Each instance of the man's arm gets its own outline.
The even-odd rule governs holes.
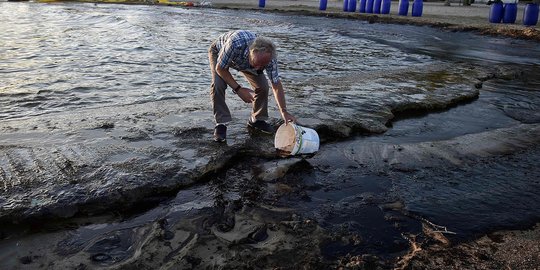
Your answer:
[[[287,112],[285,96],[283,88],[281,81],[276,82],[278,83],[272,83],[272,87],[274,94],[275,99],[280,111],[280,113],[282,117],[286,124],[289,122],[296,122],[296,118],[289,113]]]
[[[248,88],[242,87],[233,77],[228,68],[224,69],[222,67],[221,69],[219,65],[216,65],[216,72],[231,88],[235,90],[236,94],[245,102],[248,103],[252,103],[254,100],[254,91]]]

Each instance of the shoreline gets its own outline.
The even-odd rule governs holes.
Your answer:
[[[266,1],[266,6],[262,8],[258,7],[258,1],[245,2],[240,0],[225,0],[203,1],[199,2],[189,1],[153,0],[149,1],[115,0],[88,1],[84,0],[67,1],[51,0],[36,0],[41,3],[76,2],[103,4],[123,4],[176,6],[186,8],[211,8],[218,9],[251,10],[262,12],[274,12],[298,15],[351,19],[365,21],[371,23],[402,24],[433,27],[447,31],[460,32],[475,32],[482,35],[505,37],[540,42],[540,34],[539,25],[531,26],[523,26],[522,19],[525,5],[519,5],[515,24],[495,23],[489,23],[490,5],[481,3],[464,6],[459,3],[454,3],[448,6],[441,2],[423,2],[423,13],[421,17],[411,17],[411,4],[407,16],[398,16],[398,1],[393,1],[391,7],[390,14],[377,14],[353,12],[343,12],[342,7],[342,2],[337,0],[328,1],[327,9],[323,11],[319,10],[319,1],[295,0],[278,0]]]
[[[482,4],[474,4],[470,6],[461,6],[456,3],[450,6],[445,6],[444,3],[434,2],[424,2],[424,11],[422,17],[412,17],[409,10],[408,16],[401,16],[397,15],[398,2],[394,1],[392,3],[390,14],[373,14],[354,12],[345,12],[340,9],[341,1],[328,1],[329,5],[326,11],[322,11],[318,10],[318,1],[287,1],[283,0],[273,1],[267,1],[268,5],[264,8],[259,8],[254,0],[253,3],[246,3],[236,0],[218,0],[212,2],[213,8],[224,9],[231,9],[254,10],[269,12],[277,12],[311,16],[352,19],[366,21],[372,23],[403,24],[421,26],[428,26],[441,29],[447,31],[453,31],[476,32],[481,35],[497,36],[528,40],[540,42],[540,32],[537,26],[526,26],[522,25],[521,15],[523,14],[524,5],[518,6],[518,18],[514,24],[493,23],[489,23],[488,18],[490,5]]]

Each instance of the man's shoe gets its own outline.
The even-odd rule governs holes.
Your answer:
[[[226,126],[222,124],[218,124],[220,125],[216,125],[214,132],[214,141],[219,142],[224,142],[226,139],[227,126]]]
[[[258,131],[268,134],[272,134],[274,133],[274,129],[271,125],[266,122],[262,120],[258,120],[254,122],[253,123],[250,119],[248,122],[248,127],[252,128]]]

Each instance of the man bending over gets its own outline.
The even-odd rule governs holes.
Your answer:
[[[226,140],[227,123],[232,120],[230,111],[225,101],[225,91],[227,86],[231,87],[233,93],[237,95],[246,103],[252,103],[252,112],[247,124],[251,128],[270,134],[274,132],[273,127],[265,121],[268,119],[268,102],[269,86],[268,81],[263,71],[268,75],[281,116],[285,122],[296,122],[296,118],[287,112],[284,91],[278,74],[276,48],[272,41],[245,30],[229,31],[218,37],[211,45],[209,49],[209,59],[212,76],[212,82],[210,90],[214,116],[216,124],[214,132],[214,141],[221,142]],[[230,73],[229,67],[241,72],[250,84],[251,88],[240,85]]]

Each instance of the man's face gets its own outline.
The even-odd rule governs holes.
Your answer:
[[[272,57],[271,53],[264,52],[261,52],[257,53],[250,53],[249,58],[249,62],[252,67],[256,70],[261,70],[271,62],[272,58]]]

